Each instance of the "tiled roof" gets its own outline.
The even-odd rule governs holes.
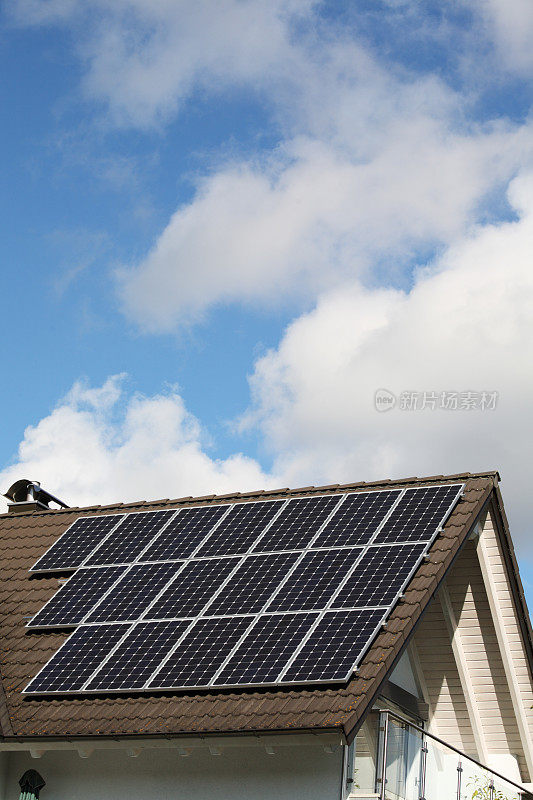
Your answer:
[[[144,735],[181,735],[269,731],[274,732],[342,729],[348,736],[373,698],[469,532],[479,513],[498,485],[496,472],[401,480],[301,488],[242,494],[90,507],[28,514],[9,514],[0,516],[0,637],[1,651],[0,723],[3,737],[68,737]],[[58,589],[58,578],[29,576],[28,569],[77,517],[89,513],[105,513],[206,503],[286,496],[301,496],[425,484],[433,485],[464,481],[466,490],[431,549],[429,560],[421,565],[389,618],[386,629],[380,632],[364,659],[356,676],[346,687],[338,689],[316,687],[304,689],[222,691],[210,693],[37,699],[23,697],[21,691],[65,639],[67,633],[26,631],[25,624]]]

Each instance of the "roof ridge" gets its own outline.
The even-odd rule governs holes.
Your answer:
[[[178,498],[170,498],[124,502],[118,502],[104,505],[96,504],[85,506],[76,506],[58,509],[51,509],[37,512],[32,511],[17,513],[17,517],[36,517],[63,514],[68,514],[73,512],[125,510],[147,507],[165,506],[195,502],[210,502],[223,500],[263,498],[267,499],[272,496],[279,495],[287,496],[325,492],[337,493],[344,490],[355,490],[361,488],[367,488],[396,485],[406,485],[424,483],[440,483],[461,480],[480,478],[491,478],[495,486],[500,480],[500,473],[496,470],[475,473],[467,472],[447,475],[417,476],[394,479],[388,478],[372,481],[362,481],[340,484],[332,484],[316,486],[312,485],[294,488],[261,489],[245,492],[235,492],[223,494],[213,494],[198,496],[185,496]],[[13,520],[14,516],[8,512],[0,515],[0,520],[7,517]]]

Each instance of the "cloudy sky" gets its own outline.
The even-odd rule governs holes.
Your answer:
[[[533,391],[533,5],[530,0],[337,0],[113,0],[7,0],[3,7],[0,56],[3,79],[2,285],[3,374],[0,487],[21,476],[36,479],[71,505],[498,468],[526,583],[533,585],[533,547],[529,519]],[[387,411],[375,409],[376,390],[396,403]]]

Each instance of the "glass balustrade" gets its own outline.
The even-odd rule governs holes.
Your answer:
[[[532,800],[533,796],[522,787],[464,754],[418,727],[402,719],[392,712],[384,711],[370,714],[358,733],[355,742],[354,770],[348,786],[350,797],[378,798],[382,800]]]

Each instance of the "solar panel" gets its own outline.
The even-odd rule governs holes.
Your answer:
[[[122,519],[124,515],[111,515],[79,518],[71,525],[42,557],[36,563],[31,569],[32,572],[45,572],[75,569],[81,565],[85,559]]]
[[[183,559],[190,557],[215,525],[230,508],[226,506],[211,506],[181,509],[177,515],[156,538],[142,557],[142,561],[149,561]]]
[[[56,692],[62,693],[66,692],[79,691],[99,664],[107,655],[127,630],[127,626],[117,625],[104,625],[100,626],[81,627],[75,631],[25,689],[25,693]]]
[[[150,603],[178,572],[182,564],[178,563],[165,564],[139,564],[132,567],[128,571],[98,605],[87,618],[86,622],[90,623],[103,622],[117,622],[136,621],[142,614]]]
[[[299,683],[327,681],[347,681],[360,658],[364,648],[383,619],[386,608],[372,610],[367,609],[339,612],[327,612],[310,635],[285,673],[280,676],[280,683]]]
[[[149,683],[147,688],[167,689],[176,687],[199,686],[208,686],[216,672],[244,633],[253,617],[200,619],[180,643],[179,647],[173,652]]]
[[[401,493],[401,490],[385,490],[365,493],[355,493],[347,496],[345,500],[314,542],[313,547],[330,547],[367,544]]]
[[[255,614],[259,612],[267,602],[276,588],[286,576],[289,570],[296,562],[299,556],[294,553],[283,553],[274,555],[262,556],[249,556],[239,567],[217,597],[211,602],[205,611],[207,615]]]
[[[286,502],[282,501],[265,501],[236,504],[209,538],[196,554],[198,556],[214,556],[238,554],[247,552],[267,525]]]
[[[183,621],[140,623],[133,628],[96,674],[84,688],[88,691],[98,691],[126,689],[130,691],[141,689],[164,658],[191,624],[191,620]]]
[[[80,569],[70,578],[32,620],[28,623],[27,627],[34,628],[72,626],[79,624],[104,594],[122,575],[126,567],[106,567],[102,568]]]
[[[411,488],[407,490],[375,539],[375,543],[407,542],[429,540],[446,515],[458,494],[458,486],[442,486],[436,487]]]
[[[153,512],[140,512],[127,515],[117,528],[102,543],[85,563],[85,566],[121,563],[128,563],[134,560],[157,534],[165,523],[169,521],[176,512],[175,510],[166,510]]]
[[[340,582],[361,556],[363,549],[359,547],[355,549],[308,552],[267,607],[267,612],[322,609],[326,606]]]
[[[401,546],[395,545],[372,546],[365,552],[357,566],[337,595],[333,602],[333,608],[351,608],[360,605],[371,606],[386,605],[393,601],[401,590],[406,580],[424,553],[426,548],[424,542]]]
[[[212,559],[189,562],[173,583],[163,593],[147,613],[150,619],[167,619],[197,615],[213,596],[217,589],[239,562],[239,558],[226,558],[224,559]]]
[[[215,685],[229,685],[275,683],[280,671],[317,618],[317,614],[308,613],[304,614],[288,614],[260,617],[254,627],[245,637],[213,683]]]
[[[69,543],[67,532],[60,560],[48,563],[74,564],[73,552],[83,551],[84,564],[29,624],[30,628],[81,625],[24,691],[30,694],[115,691],[166,691],[170,689],[236,687],[302,683],[346,681],[421,562],[462,491],[462,485],[408,488],[259,501],[127,514],[117,526],[118,516],[93,518],[96,532],[87,550],[94,523],[81,520]],[[60,539],[35,566],[59,551]]]
[[[339,496],[294,499],[285,507],[266,533],[253,549],[265,552],[283,550],[294,550],[307,547],[329,515],[339,503]]]

